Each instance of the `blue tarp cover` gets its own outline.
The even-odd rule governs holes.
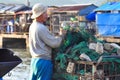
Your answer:
[[[88,16],[87,14],[85,18],[89,21],[95,21],[96,17],[96,12],[92,12],[88,14]]]
[[[120,37],[120,13],[103,13],[101,14],[96,14],[96,22],[98,29],[98,33],[103,36],[109,36]]]
[[[79,11],[79,16],[85,16],[85,18],[89,21],[95,21],[95,16],[96,12],[93,12],[95,8],[96,9],[98,7],[92,4],[88,6],[87,7],[82,9],[82,10]]]
[[[116,10],[120,10],[120,2],[109,2],[105,4],[104,4],[101,6],[95,9],[94,11],[107,11]]]
[[[79,16],[85,16],[94,11],[94,9],[98,8],[98,7],[92,4],[90,5],[85,8],[83,8],[83,9],[79,11]]]

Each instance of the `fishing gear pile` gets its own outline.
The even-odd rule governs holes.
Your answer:
[[[119,58],[120,53],[120,49],[119,45],[118,45],[114,43],[109,43],[105,41],[99,40],[94,36],[84,29],[76,28],[72,28],[68,27],[66,28],[67,32],[65,38],[63,41],[63,42],[59,48],[53,50],[53,54],[54,70],[53,80],[80,80],[80,77],[81,75],[84,76],[88,74],[89,75],[91,75],[92,71],[92,69],[88,69],[88,71],[85,71],[82,66],[78,66],[80,65],[75,63],[78,61],[92,62],[96,62],[99,66],[99,63],[106,62],[110,62],[109,66],[110,72],[109,70],[109,75],[113,75],[115,71],[118,74],[120,74],[120,56]],[[104,67],[105,71],[102,70],[105,73],[107,73],[108,67],[108,65],[105,65]],[[101,71],[101,67],[98,71],[98,73],[100,69]],[[102,76],[99,76],[99,80],[100,78]],[[116,67],[116,63],[118,64]],[[103,78],[105,76],[104,74]],[[88,68],[90,67],[89,65]],[[91,78],[90,80],[92,80]]]

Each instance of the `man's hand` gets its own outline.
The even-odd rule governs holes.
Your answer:
[[[60,30],[59,35],[65,35],[67,31],[60,27]]]

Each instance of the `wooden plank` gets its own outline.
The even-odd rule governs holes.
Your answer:
[[[102,40],[106,40],[107,42],[120,43],[120,38],[118,37],[119,38],[111,37],[100,37],[97,39]]]
[[[14,38],[21,39],[25,39],[26,40],[25,44],[26,42],[26,48],[30,47],[29,46],[29,40],[28,42],[29,39],[28,34],[20,34],[22,35],[18,34],[20,35],[16,34],[0,34],[0,48],[2,48],[3,42],[3,38]]]
[[[0,38],[0,48],[2,48],[3,42],[3,40],[1,36]]]
[[[11,34],[0,34],[1,37],[10,38],[28,38],[28,35],[23,35]]]

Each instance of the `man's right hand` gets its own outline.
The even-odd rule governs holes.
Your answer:
[[[60,30],[59,35],[65,35],[67,31],[65,30],[61,27],[60,26]]]

